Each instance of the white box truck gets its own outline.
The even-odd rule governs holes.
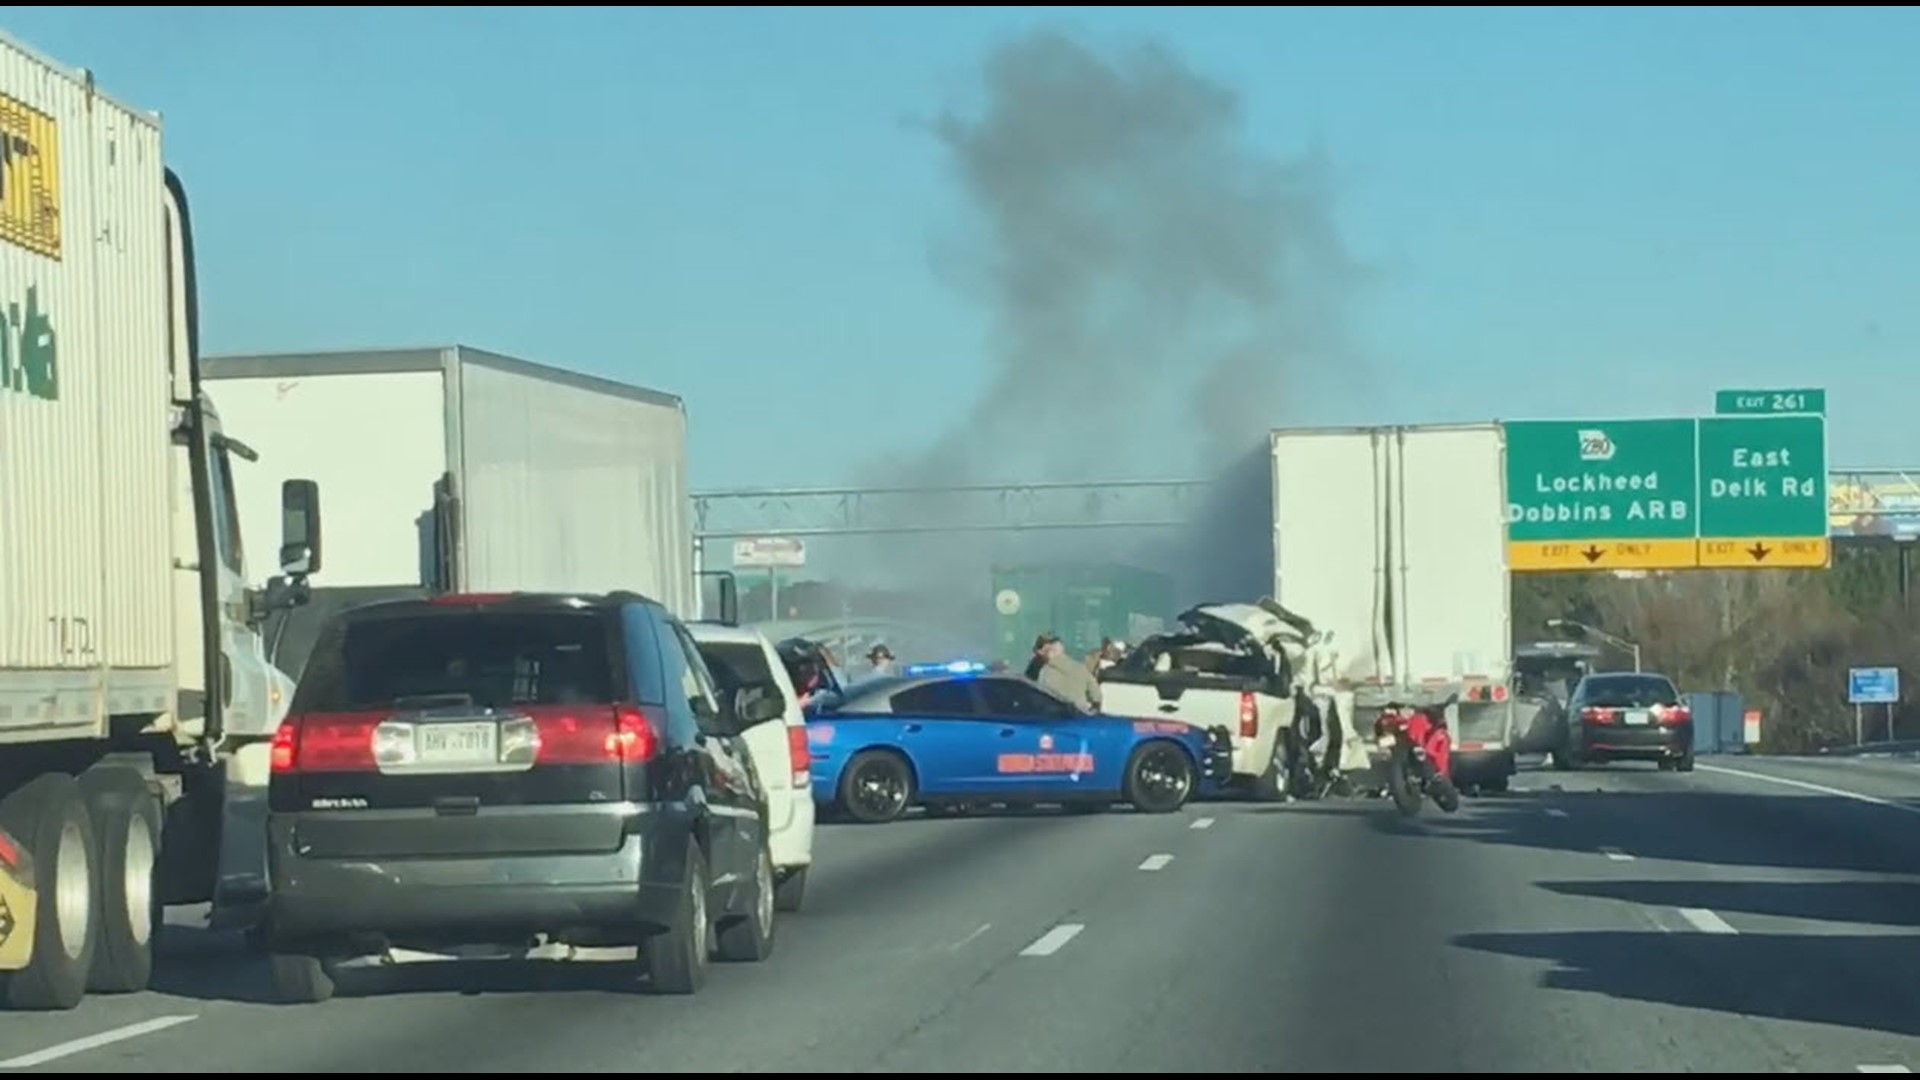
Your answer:
[[[28,849],[40,903],[27,966],[0,981],[0,1001],[17,1008],[72,1008],[87,991],[130,992],[147,987],[160,906],[214,900],[224,846],[259,843],[225,824],[228,784],[264,781],[267,744],[288,703],[289,682],[266,662],[258,627],[271,612],[297,602],[319,561],[316,487],[299,479],[275,490],[260,528],[284,534],[278,561],[287,576],[251,590],[232,487],[255,455],[224,431],[201,386],[192,237],[184,188],[163,162],[160,121],[100,94],[88,72],[67,70],[0,34],[0,823]]]
[[[1497,423],[1450,425],[1276,430],[1270,434],[1273,489],[1274,598],[1332,636],[1329,644],[1340,712],[1351,719],[1350,731],[1367,734],[1384,703],[1429,704],[1460,695],[1448,718],[1455,737],[1454,775],[1461,786],[1503,790],[1514,770],[1515,727],[1509,568],[1507,563],[1504,429]]]
[[[266,527],[278,513],[277,484],[289,476],[313,477],[329,494],[330,540],[326,581],[296,618],[275,627],[277,664],[297,678],[322,616],[377,599],[433,593],[630,590],[654,597],[683,619],[695,617],[698,597],[686,455],[686,413],[678,397],[463,346],[326,353],[208,357],[204,366],[210,394],[227,421],[250,430],[266,467],[236,477],[242,527]]]

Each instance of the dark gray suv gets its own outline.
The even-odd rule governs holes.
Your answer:
[[[475,944],[519,946],[551,941],[584,946],[640,945],[644,973],[655,992],[689,994],[702,987],[710,957],[753,962],[769,956],[774,940],[774,886],[764,793],[740,735],[776,697],[738,688],[723,702],[686,629],[658,603],[632,593],[591,596],[508,594],[451,596],[368,605],[335,616],[322,629],[272,750],[268,827],[270,895],[262,932],[279,994],[290,1001],[322,1001],[333,994],[335,962],[397,948],[432,950]]]

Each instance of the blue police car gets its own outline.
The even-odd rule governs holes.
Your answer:
[[[983,664],[961,663],[909,666],[900,676],[876,678],[823,695],[809,708],[808,730],[815,801],[866,824],[892,821],[916,804],[935,809],[988,802],[1058,803],[1070,810],[1097,811],[1123,801],[1146,813],[1171,813],[1224,778],[1231,752],[1203,731],[1183,722],[1084,714],[1070,702],[1021,677],[989,672]]]

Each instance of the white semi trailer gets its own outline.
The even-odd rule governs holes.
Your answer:
[[[288,477],[314,477],[328,492],[331,529],[326,583],[279,637],[276,619],[276,662],[297,678],[321,615],[378,599],[449,592],[632,590],[651,596],[685,619],[695,617],[698,605],[691,504],[687,486],[686,413],[679,397],[464,346],[434,348],[210,357],[205,363],[209,392],[225,418],[251,432],[267,466],[236,478],[241,523],[266,528],[278,512],[278,485]]]
[[[1341,709],[1363,737],[1384,703],[1429,704],[1460,696],[1450,721],[1455,737],[1454,774],[1463,785],[1503,789],[1514,770],[1515,725],[1509,571],[1505,538],[1505,436],[1498,423],[1278,430],[1271,433],[1275,599],[1331,634],[1330,647]]]
[[[225,432],[201,385],[192,235],[184,189],[163,161],[160,119],[102,95],[87,72],[66,69],[0,34],[0,824],[30,850],[40,902],[29,964],[0,981],[0,1001],[17,1008],[72,1008],[87,991],[131,992],[148,986],[160,905],[214,900],[224,848],[258,846],[242,829],[226,829],[226,790],[245,759],[264,763],[264,746],[286,709],[288,684],[265,657],[259,627],[271,613],[297,605],[320,559],[317,487],[292,477],[273,498],[282,578],[251,589],[233,486],[256,455]]]

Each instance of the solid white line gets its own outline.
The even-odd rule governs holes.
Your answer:
[[[1173,861],[1174,856],[1170,854],[1155,854],[1146,858],[1137,868],[1143,871],[1158,871],[1164,868]]]
[[[1711,765],[1700,764],[1695,767],[1701,771],[1745,778],[1790,787],[1821,794],[1848,799],[1920,816],[1920,807],[1878,797],[1819,784],[1743,770]]]
[[[1543,811],[1547,816],[1557,818],[1566,818],[1569,816],[1567,812],[1558,808],[1549,807]]]
[[[1909,1073],[1913,1071],[1906,1066],[1897,1064],[1863,1064],[1856,1067],[1856,1071],[1863,1073]]]
[[[126,1040],[157,1032],[198,1019],[196,1015],[178,1015],[154,1018],[55,1045],[41,1050],[0,1061],[0,1068],[10,1069],[27,1068],[44,1064]]]
[[[1190,826],[1191,830],[1203,830],[1211,827],[1215,823],[1215,819],[1210,817],[1197,818]]]
[[[1679,908],[1679,913],[1690,925],[1700,932],[1714,934],[1738,934],[1737,930],[1716,913],[1708,909],[1700,908]]]
[[[1613,847],[1600,847],[1600,852],[1610,860],[1618,862],[1629,862],[1634,860],[1633,856]]]
[[[1055,954],[1085,929],[1084,924],[1061,924],[1052,928],[1021,951],[1020,956],[1043,957]]]

